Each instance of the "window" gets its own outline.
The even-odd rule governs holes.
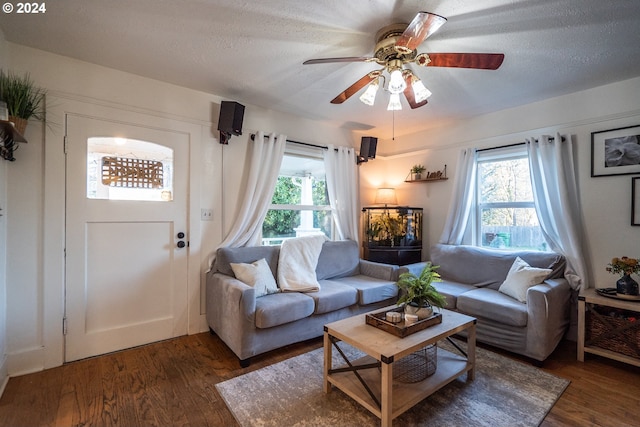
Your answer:
[[[312,234],[325,234],[331,239],[333,235],[333,223],[327,194],[323,154],[322,149],[288,143],[286,148],[274,194],[262,228],[262,245],[278,245],[285,239]]]
[[[173,201],[173,149],[155,143],[131,139],[107,137],[92,137],[87,139],[87,198],[92,199],[148,201]]]
[[[477,185],[475,219],[475,245],[510,250],[547,250],[547,244],[542,233],[535,210],[526,146],[519,146],[478,152],[477,167]]]

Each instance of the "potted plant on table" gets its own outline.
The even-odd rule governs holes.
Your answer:
[[[40,120],[44,119],[44,102],[45,90],[35,85],[28,73],[23,76],[19,76],[13,73],[0,70],[0,100],[4,101],[7,105],[9,119],[20,133],[24,134],[27,122],[31,117]]]
[[[440,274],[435,271],[440,266],[434,266],[431,262],[427,262],[419,276],[410,272],[402,273],[396,285],[403,292],[398,301],[398,305],[405,304],[405,313],[418,315],[418,319],[421,320],[430,317],[433,313],[433,307],[444,308],[447,304],[445,297],[435,289],[432,283],[441,281]]]
[[[635,259],[624,256],[620,258],[616,257],[612,259],[611,263],[609,263],[606,269],[609,272],[622,275],[616,283],[616,290],[618,294],[630,295],[635,296],[639,295],[639,285],[630,275],[634,273],[636,274],[640,274],[640,259]]]
[[[414,176],[414,180],[418,180],[422,179],[422,174],[426,169],[423,165],[419,164],[415,164],[411,169],[411,172]]]

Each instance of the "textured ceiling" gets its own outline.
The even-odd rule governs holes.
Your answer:
[[[376,32],[380,27],[397,22],[408,22],[421,10],[445,16],[449,21],[419,47],[418,52],[476,52],[505,53],[505,61],[498,71],[430,67],[414,69],[433,94],[426,106],[412,111],[406,103],[395,115],[395,135],[412,132],[456,120],[640,76],[640,0],[449,0],[445,1],[389,0],[253,0],[57,0],[47,2],[47,13],[35,15],[0,14],[0,26],[8,41],[222,96],[227,99],[283,111],[386,138],[390,137],[393,113],[386,111],[387,94],[378,93],[376,105],[370,108],[359,101],[357,94],[339,106],[328,102],[369,71],[378,68],[377,64],[363,63],[302,64],[306,59],[343,56],[371,56]]]

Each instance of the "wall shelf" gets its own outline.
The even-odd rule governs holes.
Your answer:
[[[405,182],[411,183],[422,182],[426,182],[441,181],[448,180],[448,178],[446,177],[441,177],[439,178],[435,178],[415,179],[405,179],[404,183]]]
[[[20,132],[16,130],[13,123],[9,121],[0,120],[0,155],[3,159],[11,161],[16,161],[13,155],[18,143],[27,143],[27,141]]]
[[[443,181],[448,179],[446,175],[446,170],[448,166],[444,165],[444,169],[442,171],[430,172],[425,172],[420,175],[425,177],[423,178],[414,178],[415,175],[410,172],[406,177],[404,182],[413,183],[420,182],[424,182]]]

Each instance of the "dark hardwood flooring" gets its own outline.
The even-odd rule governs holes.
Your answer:
[[[200,333],[71,363],[55,368],[10,379],[0,402],[0,426],[238,426],[215,388],[215,384],[322,346],[322,339],[316,339],[286,347],[254,358],[249,368],[240,368],[237,358],[217,337],[206,333]],[[542,426],[640,426],[640,369],[617,362],[587,354],[585,363],[577,362],[575,343],[564,341],[545,363],[543,369],[556,375],[571,380],[570,385],[547,416]],[[500,352],[516,359],[527,361],[507,353]]]

